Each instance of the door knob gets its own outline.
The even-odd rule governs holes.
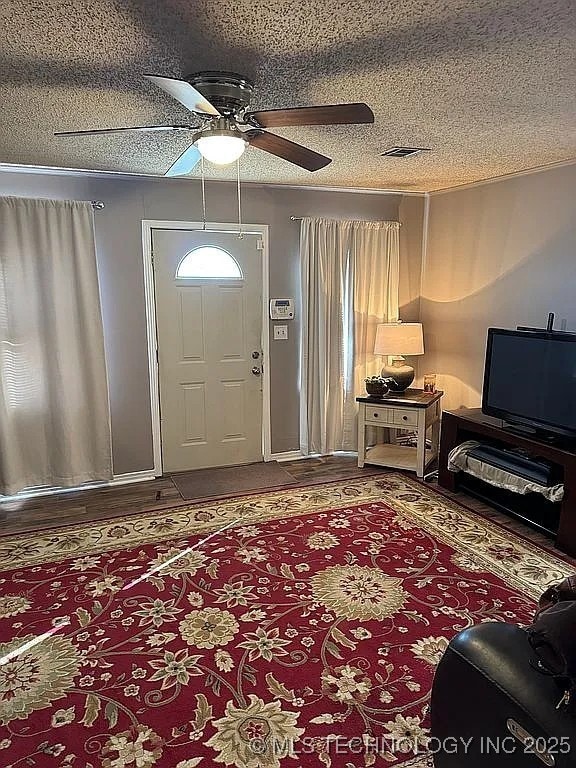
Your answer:
[[[252,374],[256,376],[259,376],[261,373],[261,369],[257,366],[253,366],[251,370]]]

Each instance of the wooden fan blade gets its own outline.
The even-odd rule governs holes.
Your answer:
[[[296,165],[311,171],[315,171],[324,167],[330,163],[331,159],[299,144],[290,141],[274,134],[263,131],[254,130],[244,132],[243,136],[249,141],[249,144],[286,160]]]
[[[129,131],[140,131],[144,132],[165,131],[197,130],[197,127],[182,125],[172,125],[170,126],[144,126],[124,127],[104,129],[57,132],[53,134],[56,136],[92,135],[118,133]]]
[[[307,125],[357,124],[374,122],[374,115],[371,109],[364,103],[352,103],[350,104],[330,105],[259,111],[247,113],[244,118],[248,123],[266,128]]]
[[[173,78],[162,77],[153,75],[144,75],[145,78],[156,85],[177,100],[192,112],[213,116],[221,116],[219,111],[198,91],[191,85],[188,82]]]
[[[169,168],[164,175],[168,177],[181,176],[189,174],[199,162],[201,155],[195,144],[193,144],[185,150]]]

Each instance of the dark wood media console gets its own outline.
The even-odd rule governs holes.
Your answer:
[[[439,485],[447,490],[467,492],[555,538],[555,547],[570,555],[576,556],[576,446],[565,443],[549,443],[534,437],[521,435],[504,428],[501,420],[483,414],[480,409],[463,409],[443,413],[439,460]],[[533,493],[524,496],[492,487],[461,472],[455,473],[448,470],[448,456],[453,447],[467,440],[476,440],[504,447],[511,446],[522,449],[532,456],[547,460],[554,466],[560,482],[564,483],[564,499],[555,505]]]

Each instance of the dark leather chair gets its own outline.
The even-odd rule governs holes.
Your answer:
[[[557,706],[562,696],[562,690],[552,678],[537,670],[537,662],[525,631],[517,626],[504,623],[484,623],[462,632],[453,639],[438,666],[433,685],[430,709],[431,721],[431,746],[435,768],[542,768],[546,766],[562,768],[576,767],[576,711]]]

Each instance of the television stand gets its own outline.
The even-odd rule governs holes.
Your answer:
[[[553,538],[558,549],[572,556],[576,556],[576,446],[567,444],[551,444],[536,436],[520,434],[505,428],[501,420],[485,415],[478,409],[462,409],[443,413],[439,458],[439,486],[451,491],[461,491],[476,497]],[[539,498],[537,494],[519,495],[496,488],[461,472],[455,473],[448,470],[448,455],[452,449],[467,440],[473,440],[502,447],[515,447],[523,450],[529,455],[547,460],[554,466],[560,482],[564,482],[564,499],[555,504]]]
[[[555,435],[545,433],[529,426],[504,421],[502,424],[503,429],[512,433],[527,437],[550,445],[557,444],[562,442],[562,438]]]
[[[516,424],[509,422],[504,421],[502,426],[505,430],[524,436],[533,437],[537,437],[537,432],[535,428],[523,425]]]

